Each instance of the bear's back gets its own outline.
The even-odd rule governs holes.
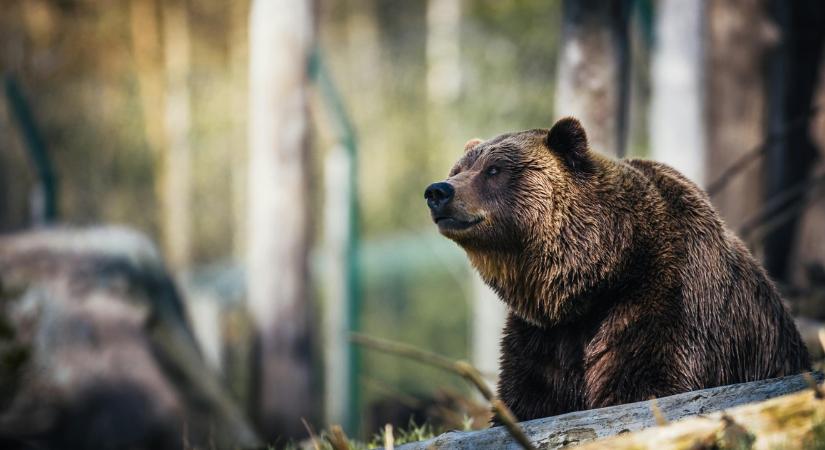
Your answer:
[[[674,169],[662,163],[643,160],[627,160],[626,164],[636,169],[652,183],[666,207],[667,227],[666,238],[675,240],[674,270],[680,281],[680,290],[688,341],[704,351],[693,353],[689,366],[703,387],[763,379],[797,373],[810,367],[807,351],[773,283],[742,242],[726,227],[703,190]]]

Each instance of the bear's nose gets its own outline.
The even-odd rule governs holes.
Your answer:
[[[454,192],[454,188],[449,183],[443,182],[436,182],[427,187],[424,196],[427,201],[428,207],[433,210],[437,209],[445,205],[453,198]]]

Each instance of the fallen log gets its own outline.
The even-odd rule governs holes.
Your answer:
[[[825,402],[820,388],[819,393],[811,389],[796,393],[703,416],[689,418],[664,426],[647,429],[588,443],[578,448],[589,449],[638,449],[643,448],[668,449],[745,449],[754,450],[785,449],[821,449],[825,444]]]
[[[646,401],[591,410],[574,412],[557,416],[527,421],[520,424],[528,438],[536,447],[543,449],[553,449],[600,439],[657,426],[656,410],[660,411],[665,420],[670,422],[693,416],[712,413],[805,390],[811,385],[802,374],[785,377],[706,389],[661,398],[654,401]],[[521,448],[502,426],[484,430],[464,432],[449,432],[429,440],[412,443],[397,447],[401,450],[458,449],[503,449],[516,450]],[[822,382],[823,374],[815,373],[812,378],[817,382]],[[718,423],[721,419],[717,417],[715,427],[719,428]],[[804,394],[804,398],[811,398],[810,394]]]

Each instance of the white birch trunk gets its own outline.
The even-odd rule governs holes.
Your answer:
[[[507,313],[507,308],[494,291],[488,286],[484,282],[477,273],[473,271],[472,335],[472,364],[487,378],[497,378],[499,372],[500,348],[501,339]]]
[[[309,317],[308,256],[310,225],[308,164],[307,57],[313,45],[313,26],[311,2],[307,0],[254,0],[250,11],[250,61],[248,209],[249,213],[247,278],[249,308],[256,326],[255,385],[255,416],[266,437],[305,435],[300,419],[314,420]]]
[[[703,34],[704,1],[660,0],[657,5],[655,25],[656,38],[652,59],[652,72],[651,76],[652,92],[649,121],[651,157],[672,166],[702,187],[705,182],[705,135],[703,109]]]

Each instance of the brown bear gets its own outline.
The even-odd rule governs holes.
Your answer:
[[[574,118],[565,118],[552,127],[505,134],[487,141],[471,140],[446,181],[430,185],[424,195],[439,232],[464,248],[472,264],[510,309],[503,336],[499,396],[521,420],[660,397],[697,389],[788,375],[810,369],[808,353],[772,282],[744,245],[725,226],[703,190],[665,164],[642,160],[615,160],[590,151],[583,127]]]

